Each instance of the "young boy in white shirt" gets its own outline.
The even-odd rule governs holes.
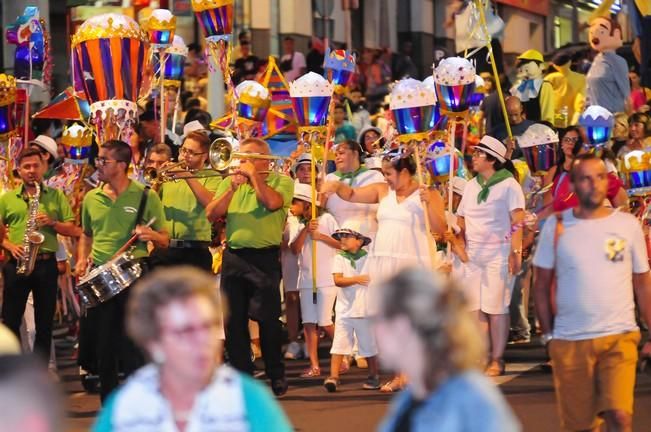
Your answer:
[[[357,338],[359,356],[365,358],[368,364],[369,375],[362,388],[369,390],[376,390],[380,388],[377,358],[377,347],[367,314],[366,305],[366,292],[370,277],[365,273],[367,253],[363,248],[371,242],[370,238],[363,235],[354,228],[352,224],[346,223],[344,227],[332,234],[333,238],[339,241],[341,250],[334,259],[332,272],[335,284],[339,288],[337,292],[335,333],[331,350],[331,366],[330,375],[324,382],[324,386],[328,392],[335,392],[339,383],[339,375],[343,358],[352,354],[353,350],[354,338]]]
[[[333,216],[318,207],[316,220],[311,220],[311,201],[312,191],[310,185],[298,183],[295,185],[293,201],[290,209],[291,213],[299,219],[300,223],[290,225],[289,246],[293,253],[299,256],[299,270],[298,285],[305,341],[310,361],[310,367],[302,372],[301,377],[317,377],[321,374],[318,358],[318,337],[317,326],[324,330],[331,340],[334,338],[334,326],[332,320],[332,315],[336,294],[336,289],[331,272],[333,260],[339,247],[339,243],[330,236],[339,228]],[[317,269],[312,268],[313,239],[316,240],[316,254],[318,265]],[[313,272],[316,272],[317,302],[313,303]]]

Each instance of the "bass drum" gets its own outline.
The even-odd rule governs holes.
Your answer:
[[[86,276],[80,280],[77,286],[77,291],[83,304],[88,308],[94,307],[109,300],[132,285],[143,273],[144,269],[143,262],[133,258],[130,252],[125,252],[108,262],[94,269]]]

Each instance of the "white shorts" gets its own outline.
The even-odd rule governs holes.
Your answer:
[[[330,353],[341,355],[353,355],[354,338],[356,337],[357,341],[358,355],[365,358],[376,356],[378,353],[375,337],[368,318],[354,318],[338,317],[336,320],[334,337]]]
[[[315,324],[321,327],[329,326],[333,324],[332,317],[334,305],[336,297],[337,287],[327,287],[325,288],[318,288],[317,293],[317,304],[313,303],[312,289],[299,289],[302,323]]]
[[[473,311],[479,310],[487,314],[508,314],[515,278],[509,274],[508,257],[511,245],[507,244],[496,248],[468,248],[469,261],[463,265],[463,276],[460,280],[460,284],[463,288],[468,305],[468,310]]]

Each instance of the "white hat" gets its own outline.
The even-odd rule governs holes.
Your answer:
[[[502,142],[495,138],[487,135],[485,135],[475,147],[475,148],[480,150],[494,157],[499,161],[503,163],[506,161],[506,156],[507,148]]]
[[[463,195],[466,186],[468,182],[465,178],[454,176],[452,180],[452,186],[453,192],[459,194],[459,195]]]
[[[371,238],[366,236],[360,232],[360,226],[359,222],[351,219],[347,219],[342,225],[339,229],[338,229],[331,235],[335,240],[339,241],[342,235],[351,235],[359,238],[363,240],[363,247],[371,243]]]
[[[309,153],[302,153],[297,159],[295,163],[292,165],[291,170],[294,175],[296,175],[296,171],[299,165],[304,164],[311,164],[311,159],[312,161],[311,154]],[[319,172],[319,165],[318,161],[315,165],[316,167],[316,171]]]
[[[201,131],[207,133],[209,133],[208,132],[201,122],[197,120],[193,120],[184,125],[183,130],[183,138],[184,138],[194,131]]]
[[[310,185],[296,182],[294,186],[294,193],[293,198],[307,202],[311,202],[312,198],[312,189]],[[317,199],[316,204],[318,207],[320,204],[318,200]]]
[[[56,143],[51,137],[44,135],[39,135],[33,140],[28,143],[33,144],[40,147],[46,151],[51,154],[55,160],[58,156],[58,148]]]

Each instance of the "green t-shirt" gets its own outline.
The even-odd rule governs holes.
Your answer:
[[[180,180],[177,182],[167,182],[162,185],[160,192],[161,199],[166,219],[165,227],[171,239],[211,241],[211,225],[206,216],[205,208],[201,205],[185,180]],[[208,178],[198,179],[201,185],[211,192],[215,192],[222,180],[220,177],[206,177]],[[213,173],[215,171],[205,170],[198,173],[199,175]]]
[[[93,238],[91,255],[93,262],[97,265],[101,265],[107,262],[131,237],[144,187],[140,182],[130,181],[129,186],[114,201],[99,187],[88,192],[83,201],[82,210],[82,227],[85,234]],[[151,227],[157,231],[162,230],[165,224],[165,217],[160,199],[156,193],[150,190],[147,201],[140,224],[146,224],[151,218],[156,217],[155,221]],[[133,253],[136,258],[147,256],[148,254],[145,242],[137,241]]]
[[[22,245],[29,215],[28,204],[28,198],[23,196],[23,185],[7,192],[0,197],[0,218],[4,224],[8,225],[9,230],[8,237],[9,241],[17,245]],[[39,201],[39,211],[45,213],[51,218],[61,222],[67,222],[74,221],[74,216],[69,203],[62,191],[42,185]],[[39,228],[40,232],[44,234],[45,239],[39,250],[40,253],[52,253],[58,251],[58,245],[56,233],[53,227],[47,226]]]
[[[271,172],[267,178],[265,183],[283,196],[283,207],[273,212],[269,211],[258,201],[255,191],[251,185],[247,183],[240,186],[235,192],[228,207],[226,223],[226,233],[228,246],[235,249],[246,248],[261,248],[280,245],[287,215],[293,197],[294,183],[290,177]],[[215,196],[220,197],[232,186],[230,177],[220,183]]]

